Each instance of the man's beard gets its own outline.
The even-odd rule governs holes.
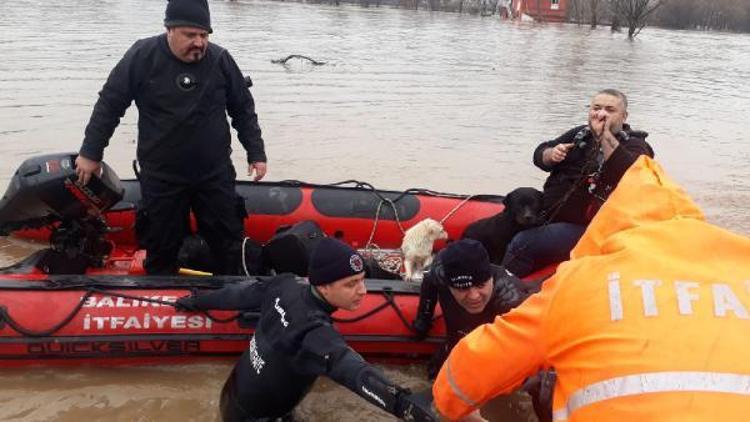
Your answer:
[[[196,49],[191,51],[188,55],[192,62],[196,62],[200,61],[203,57],[205,53],[205,51],[201,49]]]

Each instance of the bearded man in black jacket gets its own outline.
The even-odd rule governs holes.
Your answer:
[[[345,243],[329,238],[323,238],[312,253],[309,268],[309,283],[291,274],[284,274],[274,277],[227,287],[207,294],[183,297],[176,302],[179,307],[190,310],[226,309],[252,311],[260,309],[260,318],[248,348],[235,366],[222,391],[220,405],[223,422],[268,421],[288,415],[307,394],[318,376],[324,375],[344,386],[379,408],[407,421],[432,421],[437,419],[430,407],[430,399],[421,394],[414,394],[390,381],[376,368],[372,366],[346,344],[344,338],[334,329],[331,314],[337,309],[355,310],[359,307],[366,293],[364,278],[364,262],[361,256]]]
[[[137,156],[141,169],[139,177],[142,197],[138,220],[139,240],[147,250],[145,268],[149,274],[170,274],[177,271],[177,255],[183,239],[189,232],[189,213],[191,208],[196,218],[199,232],[211,249],[215,264],[214,273],[238,274],[240,267],[244,203],[239,204],[234,187],[236,174],[230,158],[231,136],[226,115],[230,117],[241,144],[247,152],[248,173],[260,181],[267,171],[264,145],[254,108],[254,102],[242,74],[233,58],[227,51],[207,39],[212,31],[207,0],[169,0],[164,21],[166,33],[137,41],[112,70],[100,93],[85,132],[85,137],[75,164],[79,180],[83,185],[100,172],[103,151],[126,110],[134,100],[139,111]]]
[[[567,260],[571,251],[596,213],[614,189],[625,172],[640,155],[654,156],[653,148],[646,142],[647,132],[634,130],[626,123],[628,102],[627,97],[622,92],[612,89],[606,89],[597,93],[591,100],[587,125],[575,127],[553,140],[541,143],[534,152],[534,164],[541,169],[550,173],[544,185],[543,209],[545,224],[519,233],[511,240],[502,264],[514,274],[523,277],[548,265]]]

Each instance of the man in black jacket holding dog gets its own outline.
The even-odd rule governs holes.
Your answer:
[[[508,247],[503,263],[509,270],[521,278],[548,265],[565,261],[590,221],[615,187],[625,172],[640,155],[654,156],[653,148],[644,140],[649,135],[645,132],[634,130],[626,123],[628,100],[622,92],[612,89],[606,89],[597,93],[591,101],[587,125],[575,127],[554,140],[541,143],[534,152],[534,164],[543,170],[550,173],[544,185],[543,211],[545,222],[542,226],[522,231],[515,236]]]
[[[230,159],[231,137],[226,115],[230,116],[240,142],[247,151],[248,173],[255,173],[255,181],[266,174],[266,156],[253,100],[242,74],[233,58],[226,50],[207,41],[212,30],[207,0],[170,0],[167,5],[164,22],[166,33],[135,42],[111,72],[100,93],[85,132],[85,137],[76,162],[76,170],[80,182],[86,184],[91,177],[99,173],[104,150],[127,108],[134,100],[139,111],[137,157],[141,167],[139,178],[142,198],[137,227],[140,241],[147,250],[145,268],[149,274],[171,274],[177,270],[176,260],[182,240],[189,232],[188,217],[191,208],[197,220],[199,233],[209,244],[216,266],[214,272],[228,274],[239,273],[241,243],[244,231],[241,213],[245,207],[238,203],[234,187],[236,173]]]
[[[288,415],[305,396],[318,376],[325,375],[359,395],[376,406],[400,418],[412,421],[432,421],[437,419],[430,409],[430,400],[420,394],[413,394],[390,381],[376,368],[370,365],[346,344],[343,338],[333,327],[331,314],[338,308],[354,310],[359,307],[366,293],[364,281],[364,262],[361,256],[345,243],[329,238],[323,238],[312,253],[309,268],[309,284],[291,273],[231,286],[206,294],[179,298],[177,306],[190,310],[227,309],[252,311],[260,309],[260,318],[248,348],[241,357],[225,384],[221,395],[220,408],[224,422],[269,421]]]

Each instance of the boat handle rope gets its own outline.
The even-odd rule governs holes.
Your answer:
[[[24,327],[13,318],[8,311],[6,306],[0,305],[0,323],[4,322],[15,331],[27,337],[45,337],[53,334],[61,329],[71,322],[82,308],[88,298],[95,293],[153,303],[176,307],[176,302],[169,301],[134,295],[109,291],[105,289],[90,287],[86,291],[72,311],[61,321],[49,329],[38,331]],[[413,327],[408,321],[399,307],[396,303],[393,293],[389,290],[385,290],[381,292],[386,301],[366,313],[352,318],[332,318],[334,322],[341,323],[354,323],[365,319],[380,312],[390,305],[405,327],[411,331],[415,331]],[[251,316],[260,316],[256,313],[238,312],[232,316],[225,318],[219,318],[211,314],[205,310],[198,310],[212,321],[218,323],[228,323],[251,314]],[[437,315],[434,319],[438,319]]]
[[[91,288],[92,291],[101,294],[105,294],[111,296],[141,301],[142,302],[147,302],[160,304],[177,308],[178,307],[177,302],[154,299],[146,297],[142,297],[135,295],[131,295],[123,293],[113,292],[103,289]],[[193,309],[189,309],[192,311],[196,311],[203,314],[213,322],[218,323],[228,323],[236,320],[243,315],[253,313],[245,312],[238,312],[231,316],[224,318],[216,317],[205,310]]]
[[[332,318],[333,321],[339,323],[354,323],[365,319],[380,312],[389,306],[391,306],[403,324],[411,331],[415,331],[412,325],[409,323],[396,303],[393,294],[390,290],[381,291],[386,301],[371,310],[361,315],[351,318]]]
[[[12,318],[5,306],[0,306],[0,321],[6,323],[18,333],[28,337],[45,337],[53,334],[68,324],[77,314],[83,306],[85,302],[94,292],[92,289],[86,291],[86,292],[72,312],[60,322],[54,326],[46,330],[38,331],[32,330],[22,326]]]
[[[384,203],[390,204],[394,212],[395,220],[403,236],[405,231],[401,223],[395,203],[391,200],[380,196],[381,200],[378,205],[375,216],[372,229],[365,248],[369,255],[373,257],[378,265],[381,269],[392,274],[399,275],[399,271],[402,265],[402,259],[400,258],[395,262],[388,264],[382,256],[374,254],[373,249],[381,250],[379,246],[373,242],[374,237],[377,230],[382,207]]]
[[[462,207],[470,200],[476,195],[469,195],[455,207],[449,212],[439,221],[441,225],[442,225]]]
[[[39,331],[33,330],[23,326],[14,319],[10,314],[6,306],[0,305],[0,324],[5,323],[11,328],[20,334],[27,337],[45,337],[55,333],[70,323],[82,308],[88,298],[95,293],[147,302],[160,304],[174,307],[177,304],[174,302],[109,291],[109,290],[90,287],[86,291],[72,311],[59,323],[48,329]],[[219,318],[204,310],[198,311],[212,321],[218,323],[229,323],[249,314],[254,317],[253,313],[239,312],[232,316],[225,318]]]

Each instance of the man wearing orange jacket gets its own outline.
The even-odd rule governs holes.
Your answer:
[[[546,282],[541,292],[528,298],[522,305],[491,323],[478,327],[457,344],[443,366],[433,388],[436,408],[450,420],[482,420],[476,409],[495,396],[513,391],[529,376],[544,368],[555,367],[557,374],[553,408],[555,421],[734,421],[750,419],[750,313],[750,239],[706,223],[702,213],[679,186],[675,185],[652,159],[641,157],[626,173],[571,254],[571,260],[560,265],[556,274]]]

